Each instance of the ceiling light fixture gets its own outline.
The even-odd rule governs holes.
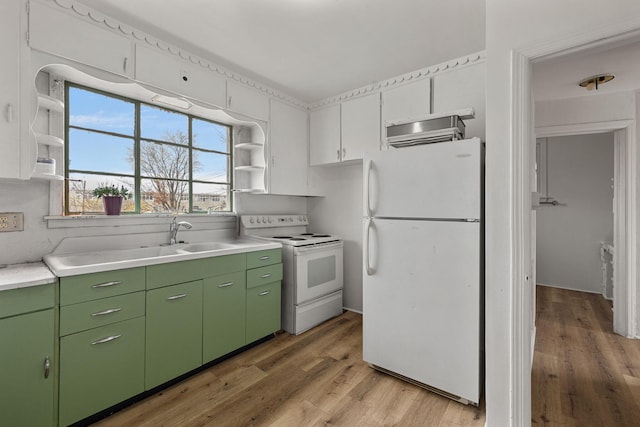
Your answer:
[[[184,109],[188,109],[193,105],[185,99],[177,98],[170,97],[161,95],[156,95],[152,97],[152,101],[163,104]]]
[[[579,86],[583,87],[590,91],[594,89],[598,90],[599,85],[606,83],[614,79],[614,75],[608,74],[599,75],[587,78],[583,80],[579,83]]]

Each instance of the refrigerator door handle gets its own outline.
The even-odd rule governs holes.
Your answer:
[[[364,188],[365,198],[364,202],[365,208],[365,216],[369,218],[373,215],[372,214],[370,204],[370,175],[372,168],[372,162],[369,158],[366,162],[364,170]]]
[[[366,220],[366,230],[364,235],[365,255],[365,267],[367,275],[370,276],[374,275],[376,271],[370,264],[370,234],[372,226],[372,221],[369,217]]]

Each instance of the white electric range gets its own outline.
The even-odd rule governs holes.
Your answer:
[[[263,240],[279,242],[283,245],[282,252],[283,262],[282,305],[282,327],[285,331],[297,335],[325,321],[342,313],[343,263],[343,243],[338,236],[307,232],[308,220],[307,215],[242,215],[240,219],[240,235],[249,236]]]

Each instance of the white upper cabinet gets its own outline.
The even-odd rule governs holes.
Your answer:
[[[29,131],[30,113],[30,96],[21,96],[21,91],[27,94],[31,93],[28,80],[29,68],[23,52],[26,48],[26,23],[24,3],[18,0],[1,0],[0,5],[0,14],[2,21],[0,28],[0,47],[3,57],[0,63],[0,116],[0,178],[23,179],[28,179],[35,165],[36,157],[36,143]]]
[[[270,179],[269,192],[273,194],[292,195],[308,195],[307,183],[308,171],[308,147],[307,140],[308,123],[306,111],[272,99],[271,104],[270,135],[270,159],[269,171]]]
[[[340,112],[341,108],[340,104],[336,104],[310,113],[310,165],[321,165],[335,163],[341,161],[341,133],[340,126],[341,114]]]
[[[239,113],[249,117],[265,121],[269,121],[269,97],[256,89],[253,89],[232,80],[227,80],[227,101],[226,108],[231,111]]]
[[[485,84],[486,66],[485,62],[476,64],[453,70],[453,71],[437,75],[433,79],[433,113],[450,111],[470,107],[475,108],[475,119],[464,120],[466,127],[466,138],[477,137],[485,141]]]
[[[127,38],[100,26],[72,16],[52,7],[35,2],[31,2],[29,17],[30,46],[34,49],[52,54],[117,74],[131,77],[133,73],[132,42]]]
[[[185,96],[189,98],[199,100],[220,107],[224,107],[226,98],[226,80],[222,77],[197,65],[139,42],[136,46],[136,55],[135,78],[139,82],[144,83]]]
[[[363,159],[365,151],[376,151],[380,149],[380,93],[373,94],[349,100],[342,103],[341,112],[341,160],[343,161]]]
[[[431,99],[431,83],[429,78],[424,79],[390,89],[382,92],[382,124],[384,129],[387,122],[401,121],[423,116],[431,113],[430,109]]]

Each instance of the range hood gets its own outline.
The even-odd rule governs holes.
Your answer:
[[[463,120],[472,119],[476,116],[473,107],[464,109],[433,114],[401,121],[385,122],[386,134],[386,140],[388,145],[396,148],[408,146],[463,139],[465,138],[465,125]]]

